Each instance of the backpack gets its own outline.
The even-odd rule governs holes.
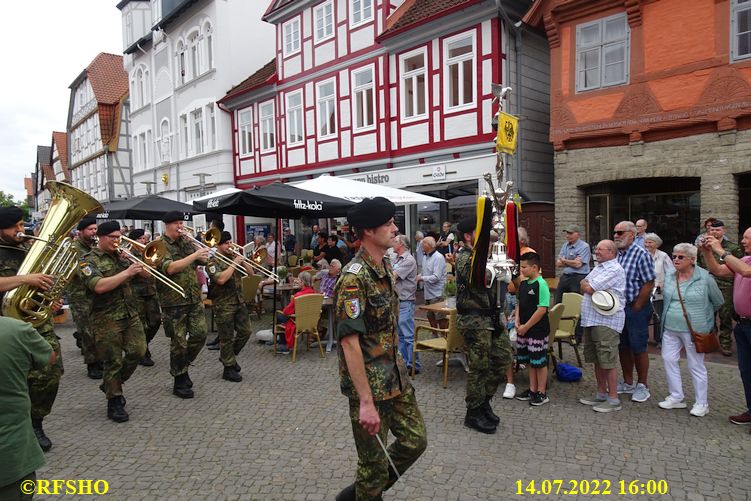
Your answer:
[[[582,370],[579,368],[562,362],[558,363],[555,370],[558,380],[564,382],[574,382],[579,381],[582,377]]]

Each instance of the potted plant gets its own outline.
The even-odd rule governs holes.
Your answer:
[[[279,278],[281,282],[285,281],[288,275],[288,268],[285,266],[280,266],[276,268],[276,273]]]
[[[457,288],[455,280],[447,280],[444,286],[444,294],[446,298],[446,305],[451,308],[456,308],[456,298]]]

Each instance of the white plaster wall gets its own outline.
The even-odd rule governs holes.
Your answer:
[[[447,140],[477,135],[477,112],[472,112],[455,116],[444,117],[444,129],[445,139]]]
[[[300,166],[305,164],[305,149],[303,148],[288,149],[288,167]]]
[[[352,52],[356,52],[362,49],[372,46],[374,38],[375,37],[373,24],[360,28],[353,32],[350,32],[350,49]]]
[[[330,141],[328,142],[319,144],[318,146],[319,156],[318,161],[322,161],[331,160],[338,158],[338,141]]]
[[[424,145],[427,141],[429,136],[428,121],[421,123],[402,127],[401,146],[406,148],[411,146]]]
[[[314,47],[315,59],[316,65],[320,65],[325,64],[335,59],[335,41],[336,40],[332,39]]]
[[[376,133],[366,134],[358,135],[354,136],[354,149],[353,153],[355,156],[373,153],[377,152],[377,148]]]

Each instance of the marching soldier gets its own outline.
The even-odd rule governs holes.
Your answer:
[[[426,429],[398,347],[396,319],[399,310],[393,271],[385,253],[393,244],[397,228],[394,222],[395,204],[382,197],[363,200],[348,211],[348,220],[361,239],[361,249],[345,268],[335,287],[335,314],[338,322],[337,329],[341,391],[349,400],[350,419],[358,455],[358,465],[355,483],[342,490],[335,499],[342,500],[379,499],[419,457],[427,446]],[[392,469],[379,441],[386,442],[389,429],[397,440],[388,447],[388,454],[398,471]]]
[[[99,245],[79,261],[80,272],[85,285],[95,296],[92,302],[91,317],[91,326],[99,356],[104,365],[103,384],[99,387],[105,392],[108,402],[107,417],[116,422],[128,422],[129,416],[124,408],[125,402],[122,390],[122,386],[132,375],[146,351],[145,336],[129,282],[135,276],[148,274],[140,263],[130,264],[121,258],[118,249],[119,239],[121,235],[119,223],[115,221],[109,221],[101,224],[97,229]]]
[[[160,307],[157,295],[156,280],[152,275],[148,274],[145,276],[137,275],[131,280],[131,285],[139,314],[144,331],[147,345],[146,353],[139,363],[144,366],[154,366],[148,346],[155,336],[158,331],[161,324],[161,314]],[[149,235],[142,229],[135,229],[128,234],[128,238],[144,245],[149,244]],[[139,249],[135,247],[130,251],[138,257],[142,258]]]
[[[243,377],[239,374],[240,367],[236,360],[236,356],[246,344],[251,334],[250,318],[241,290],[241,283],[242,275],[234,268],[222,260],[212,257],[208,263],[207,270],[210,281],[209,290],[213,303],[214,316],[217,327],[220,346],[220,359],[224,367],[223,379],[234,382],[241,382]],[[228,232],[223,230],[217,249],[222,255],[233,260],[236,265],[244,268],[250,275],[253,271],[251,266],[247,264],[241,255],[234,255],[230,250],[233,236]]]
[[[24,284],[46,290],[52,286],[56,277],[39,273],[20,276],[16,275],[26,255],[26,249],[23,243],[24,239],[17,234],[24,232],[22,209],[15,207],[0,207],[0,305],[6,292]],[[31,402],[31,419],[35,435],[43,451],[49,451],[53,444],[46,435],[42,425],[43,419],[50,413],[57,394],[61,377],[64,371],[59,341],[54,332],[52,318],[37,328],[38,333],[49,343],[57,358],[55,362],[41,369],[35,369],[29,372],[28,381],[29,394]]]
[[[476,217],[468,217],[459,222],[458,230],[466,244],[460,250],[456,258],[457,304],[457,326],[465,340],[465,346],[471,370],[467,376],[465,401],[467,409],[464,424],[468,427],[487,434],[494,434],[501,419],[493,412],[490,403],[507,369],[512,364],[512,353],[509,338],[499,320],[500,312],[497,308],[495,287],[488,288],[483,285],[470,285],[472,247],[475,239]]]
[[[88,377],[92,379],[102,379],[102,362],[97,359],[97,355],[95,341],[90,328],[89,319],[93,295],[83,284],[79,273],[74,273],[66,291],[72,316],[77,329],[77,340],[80,340],[80,347],[87,369]],[[79,260],[94,249],[97,226],[95,217],[86,217],[79,222],[77,228],[80,234],[73,244]]]
[[[208,331],[196,270],[197,266],[206,264],[209,253],[209,248],[196,249],[188,239],[183,238],[183,213],[176,211],[166,213],[162,220],[166,225],[163,239],[168,253],[158,268],[184,289],[186,298],[158,281],[157,287],[162,308],[165,333],[171,340],[170,351],[170,372],[174,379],[173,394],[184,399],[193,397],[192,382],[188,373],[188,366],[197,356],[204,344]]]

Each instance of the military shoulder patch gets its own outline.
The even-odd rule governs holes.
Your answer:
[[[356,274],[360,272],[363,266],[359,263],[353,263],[351,264],[350,264],[346,271],[346,272]]]
[[[82,261],[82,262],[79,263],[81,272],[84,276],[91,276],[92,272],[92,270],[88,263]]]
[[[216,273],[216,266],[214,265],[210,265],[208,268],[209,273],[214,274]]]
[[[345,305],[345,311],[348,317],[352,319],[355,319],[359,317],[361,312],[360,306],[359,299],[355,298],[353,299],[345,300],[344,307]]]

